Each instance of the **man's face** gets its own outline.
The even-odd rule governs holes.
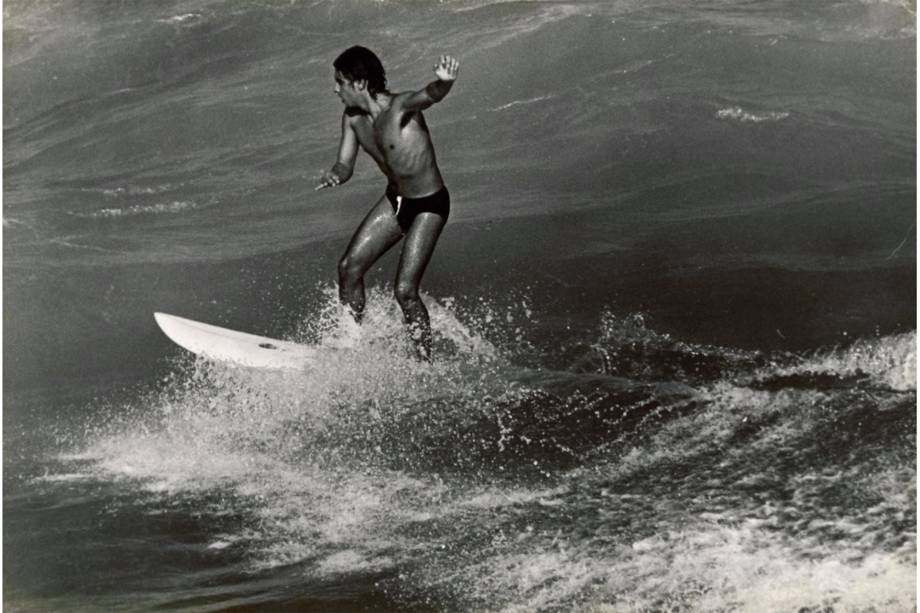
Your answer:
[[[335,73],[335,84],[334,91],[346,106],[356,106],[358,98],[358,92],[354,82],[350,80],[337,70]]]

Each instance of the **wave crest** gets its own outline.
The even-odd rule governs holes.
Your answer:
[[[774,376],[794,376],[799,375],[816,376],[827,375],[838,378],[867,377],[877,385],[897,391],[916,391],[917,370],[916,363],[916,350],[917,346],[916,331],[897,335],[867,340],[857,340],[853,345],[841,349],[837,348],[818,352],[795,365],[776,369],[770,373]]]

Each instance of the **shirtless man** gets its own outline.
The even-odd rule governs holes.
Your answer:
[[[357,322],[361,322],[365,308],[364,273],[391,247],[405,237],[395,283],[395,294],[419,357],[427,361],[431,355],[431,332],[428,312],[419,295],[420,282],[449,214],[450,198],[438,168],[423,111],[446,96],[458,74],[460,62],[449,56],[441,56],[434,69],[437,79],[418,91],[394,93],[387,90],[384,67],[374,53],[364,47],[354,46],[342,53],[335,61],[335,92],[345,105],[338,159],[332,169],[324,172],[317,190],[340,185],[352,176],[359,145],[373,158],[388,181],[385,192],[366,216],[354,234],[338,267],[340,300],[350,308]]]

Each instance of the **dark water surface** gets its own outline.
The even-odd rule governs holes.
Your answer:
[[[916,609],[916,3],[878,0],[667,3],[645,2],[113,2],[5,2],[4,7],[3,349],[4,353],[4,602],[16,611],[356,611],[910,611]],[[453,202],[452,216],[424,281],[439,359],[428,369],[408,360],[400,314],[390,295],[397,250],[371,271],[368,323],[358,331],[338,309],[334,285],[336,259],[384,185],[365,156],[348,186],[315,193],[316,178],[335,158],[341,105],[332,92],[331,61],[355,42],[381,55],[394,91],[425,85],[437,55],[450,52],[462,60],[461,76],[449,97],[426,113]],[[193,361],[156,330],[152,312],[165,311],[242,330],[344,348],[302,373],[252,372]]]

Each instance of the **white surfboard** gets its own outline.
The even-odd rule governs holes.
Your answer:
[[[176,344],[193,353],[218,362],[226,362],[253,368],[288,369],[303,369],[320,356],[320,349],[311,346],[254,335],[224,328],[168,314],[158,312],[153,315],[161,330]]]

